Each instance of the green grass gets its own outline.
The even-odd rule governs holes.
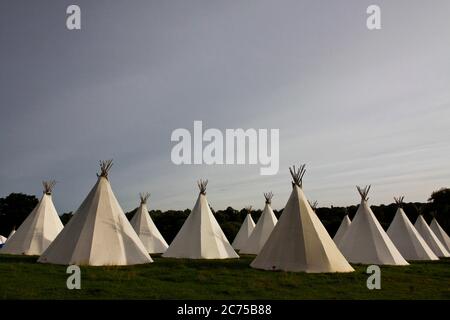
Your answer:
[[[417,262],[405,267],[381,267],[381,290],[368,290],[366,286],[366,266],[355,265],[356,272],[347,274],[313,274],[263,271],[250,268],[251,256],[245,256],[235,260],[205,260],[199,261],[162,258],[154,255],[154,264],[125,267],[81,267],[81,290],[67,290],[66,285],[66,267],[61,266],[36,263],[37,257],[0,255],[0,299],[450,299],[450,258],[434,262]]]

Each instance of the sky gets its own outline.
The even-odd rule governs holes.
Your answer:
[[[57,179],[53,200],[59,213],[76,210],[95,183],[99,160],[114,158],[110,179],[115,194],[125,211],[138,207],[138,192],[150,192],[149,208],[162,210],[192,208],[198,193],[196,179],[209,179],[207,192],[210,203],[216,210],[232,206],[239,209],[248,205],[261,209],[264,204],[263,192],[273,191],[273,208],[283,208],[291,190],[288,166],[307,163],[307,171],[302,187],[310,200],[317,200],[320,206],[356,205],[360,200],[355,185],[372,184],[370,198],[371,204],[392,203],[393,196],[405,195],[405,201],[426,201],[433,190],[450,186],[450,1],[400,0],[392,1],[370,0],[316,1],[286,0],[210,0],[126,1],[4,0],[0,5],[0,198],[14,192],[42,195],[41,180]],[[205,128],[232,129],[239,128],[280,129],[280,169],[277,175],[260,176],[260,165],[174,165],[171,160],[171,133],[179,127],[192,131],[194,120],[202,120]],[[369,31],[366,26],[366,8],[372,4],[380,5],[382,30]],[[81,9],[81,30],[69,31],[66,27],[66,7],[77,3]]]

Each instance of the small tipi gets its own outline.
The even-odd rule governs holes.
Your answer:
[[[437,237],[449,252],[450,252],[450,238],[437,221],[434,217],[430,225],[431,230],[434,232]]]
[[[149,193],[144,194],[142,192],[140,195],[140,205],[135,214],[131,220],[131,224],[136,232],[149,253],[162,253],[166,251],[168,247],[168,245],[156,226],[149,214],[147,206],[147,201],[150,195]]]
[[[402,255],[407,260],[438,260],[438,257],[433,252],[422,237],[417,231],[406,215],[402,207],[404,196],[398,198],[394,197],[394,199],[398,206],[398,208],[394,218],[387,231],[388,235]]]
[[[252,207],[250,206],[246,208],[247,214],[233,242],[232,243],[232,247],[236,250],[240,250],[243,245],[249,238],[255,227],[255,224],[253,220],[251,215],[251,211]]]
[[[253,268],[269,270],[279,270],[299,272],[319,273],[330,272],[352,272],[354,270],[346,260],[333,241],[319,219],[310,206],[302,190],[302,179],[305,172],[305,165],[302,165],[297,171],[296,168],[290,169],[293,180],[293,189],[288,201],[279,220],[261,251],[251,264]]]
[[[209,204],[206,197],[206,192],[207,180],[198,180],[198,186],[200,191],[196,202],[193,209],[167,250],[163,255],[164,257],[198,259],[216,259],[239,258],[239,257],[230,244],[227,239],[211,211]]]
[[[0,245],[3,245],[7,240],[7,238],[1,235],[0,236]]]
[[[13,229],[8,236],[8,239],[12,237],[12,236],[16,231],[14,227]]]
[[[348,229],[351,223],[351,221],[348,216],[349,215],[345,215],[333,239],[336,244],[338,245],[341,240]]]
[[[393,243],[381,226],[370,208],[368,204],[368,194],[370,186],[363,189],[357,186],[358,191],[361,196],[361,203],[347,231],[339,243],[339,248],[344,255],[350,262],[367,264],[388,265],[409,265],[403,257]]]
[[[41,255],[53,241],[63,228],[63,225],[54,206],[52,199],[52,191],[56,182],[54,181],[43,181],[44,190],[43,195],[36,207],[34,209],[28,216],[13,235],[7,240],[0,253],[7,254]]]
[[[90,265],[94,266],[113,265],[129,265],[151,263],[152,259],[128,220],[118,202],[112,190],[108,177],[108,173],[112,165],[112,160],[100,161],[101,172],[96,183],[78,209],[73,215],[63,230],[38,260],[38,262],[68,265]]]
[[[438,257],[450,257],[450,254],[445,247],[438,238],[428,225],[424,219],[422,215],[419,215],[414,225],[416,229],[423,238],[428,245]]]
[[[265,200],[266,200],[264,209],[259,219],[258,220],[254,229],[248,240],[243,245],[240,250],[240,254],[258,254],[261,250],[269,237],[274,228],[277,223],[277,219],[272,209],[271,205],[271,201],[273,197],[273,192],[264,193]]]

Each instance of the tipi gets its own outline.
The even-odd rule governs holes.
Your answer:
[[[266,200],[264,209],[261,215],[256,224],[255,228],[249,238],[243,245],[240,250],[240,254],[258,254],[261,250],[269,237],[274,228],[277,223],[277,219],[272,209],[271,205],[271,201],[273,197],[273,192],[264,193],[265,200]]]
[[[13,229],[10,233],[8,237],[8,239],[12,237],[12,236],[16,231],[14,227]]]
[[[422,237],[417,231],[406,215],[402,207],[404,196],[398,198],[394,197],[394,199],[398,206],[397,211],[393,220],[387,231],[388,235],[402,255],[407,260],[438,260],[438,257],[433,252]]]
[[[54,206],[52,199],[52,191],[56,182],[54,181],[43,181],[44,190],[43,195],[38,204],[28,216],[13,235],[7,240],[0,253],[7,254],[40,255],[44,252],[51,243],[57,236],[63,228],[63,225]]]
[[[126,217],[111,188],[108,178],[108,173],[112,165],[112,160],[106,161],[100,161],[101,172],[96,183],[78,209],[63,230],[38,260],[38,262],[68,265],[91,265],[95,266],[110,265],[130,265],[148,263],[153,262],[147,251]]]
[[[200,191],[195,206],[166,252],[162,255],[164,257],[198,259],[216,259],[239,258],[233,248],[228,241],[211,211],[209,204],[206,197],[206,192],[207,180],[199,180],[198,184]]]
[[[449,252],[450,252],[450,238],[447,234],[439,224],[435,218],[434,217],[430,225],[431,230],[434,232],[437,237]]]
[[[450,257],[450,253],[446,249],[445,247],[438,238],[428,225],[424,219],[422,215],[419,215],[414,225],[416,229],[423,238],[428,245],[438,257]]]
[[[347,231],[339,243],[339,248],[344,255],[350,262],[367,264],[390,265],[408,265],[407,261],[405,260],[381,226],[370,208],[368,204],[368,194],[370,186],[363,189],[357,186],[358,191],[361,196],[361,203]]]
[[[348,229],[351,223],[351,221],[348,216],[349,215],[345,215],[333,239],[336,244],[339,245],[339,243],[342,239],[345,233]]]
[[[342,255],[317,216],[313,211],[308,202],[302,190],[302,179],[305,172],[305,164],[298,169],[294,168],[290,170],[294,182],[292,192],[280,218],[278,222],[261,251],[251,264],[253,268],[269,270],[279,270],[299,272],[299,271],[312,273],[335,272],[352,272],[354,270]]]
[[[247,212],[246,218],[244,220],[233,242],[232,243],[232,247],[237,250],[240,250],[243,245],[249,238],[255,227],[255,224],[252,218],[251,213],[251,206],[250,206],[246,208]]]
[[[7,238],[1,235],[0,236],[0,245],[3,245],[7,240]]]
[[[166,251],[168,247],[168,245],[163,237],[157,228],[149,214],[147,207],[147,201],[150,195],[149,193],[144,194],[140,193],[140,205],[135,214],[131,220],[131,224],[149,253],[162,253]]]

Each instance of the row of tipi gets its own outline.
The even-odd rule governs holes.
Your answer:
[[[193,209],[169,247],[151,219],[146,204],[149,194],[141,194],[141,203],[132,220],[128,221],[111,188],[108,176],[113,161],[102,161],[97,182],[79,208],[64,228],[61,223],[51,200],[51,192],[55,182],[44,183],[44,194],[37,206],[15,233],[6,242],[0,253],[40,255],[38,262],[60,264],[95,265],[133,265],[153,262],[149,253],[163,253],[163,257],[202,259],[222,259],[239,257],[235,250],[242,254],[257,254],[251,266],[258,269],[313,272],[349,272],[354,271],[348,262],[397,265],[407,265],[406,260],[436,260],[438,256],[448,256],[449,238],[434,219],[431,227],[437,231],[432,231],[420,216],[414,228],[400,207],[402,199],[398,201],[399,209],[387,233],[382,228],[367,203],[369,188],[359,189],[362,200],[353,221],[345,217],[335,237],[331,238],[311,206],[302,190],[302,180],[305,173],[305,166],[290,169],[293,181],[291,195],[278,222],[271,207],[272,192],[265,194],[266,202],[264,209],[256,225],[250,215],[250,209],[234,241],[230,244],[212,213],[206,197],[207,180],[198,182],[200,191]],[[437,244],[430,245],[430,240]],[[418,257],[410,254],[415,252]],[[438,249],[442,252],[435,254]]]

